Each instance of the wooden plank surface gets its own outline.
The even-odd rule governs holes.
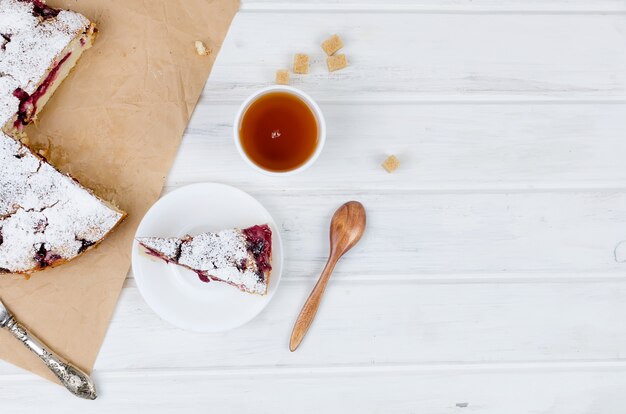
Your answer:
[[[198,107],[167,182],[169,188],[191,183],[212,180],[250,188],[274,188],[279,184],[282,189],[317,188],[337,190],[496,190],[586,188],[626,188],[626,174],[623,158],[626,148],[623,132],[626,128],[626,104],[555,103],[490,103],[356,104],[322,104],[329,132],[325,150],[314,166],[304,174],[278,179],[258,174],[247,167],[233,147],[232,127],[238,104],[205,103]],[[402,167],[393,175],[385,174],[380,165],[389,153],[397,154]],[[311,86],[311,94],[318,93]]]
[[[316,320],[298,352],[290,353],[287,347],[290,332],[297,314],[314,281],[285,281],[272,303],[256,320],[237,330],[215,335],[198,334],[177,330],[177,335],[159,336],[158,350],[159,360],[145,350],[154,348],[155,332],[174,330],[153,314],[133,286],[125,289],[96,368],[119,372],[148,365],[159,369],[228,367],[233,369],[332,366],[348,375],[354,367],[378,365],[412,365],[493,363],[614,361],[620,359],[626,343],[626,331],[617,328],[625,308],[626,281],[607,280],[590,283],[571,281],[551,281],[516,281],[511,283],[464,281],[384,281],[332,280]],[[128,337],[133,337],[133,347],[128,347]]]
[[[625,238],[626,217],[616,206],[626,206],[626,191],[588,191],[584,192],[552,191],[505,193],[492,192],[446,193],[347,191],[304,190],[286,189],[282,191],[256,189],[254,185],[241,185],[242,190],[247,190],[267,207],[277,221],[283,238],[285,260],[284,277],[317,278],[328,254],[328,229],[332,214],[339,205],[353,198],[361,201],[368,212],[368,228],[362,240],[337,267],[334,273],[336,277],[351,275],[364,276],[372,275],[417,278],[424,274],[462,273],[466,274],[499,273],[506,279],[511,272],[550,272],[588,275],[599,272],[623,274],[626,267],[619,256],[616,260],[615,251]]]
[[[373,13],[356,11],[348,13],[239,13],[234,24],[241,29],[231,31],[224,44],[225,49],[231,51],[221,55],[212,73],[212,80],[201,102],[240,102],[257,89],[273,82],[275,70],[291,65],[294,53],[311,53],[311,74],[293,76],[293,85],[310,92],[321,102],[363,102],[462,101],[479,99],[502,100],[623,100],[626,89],[626,51],[623,47],[626,19],[623,14],[459,14],[437,13]],[[329,74],[319,45],[325,37],[339,31],[347,44],[343,50],[351,64],[346,70]]]
[[[127,413],[230,412],[280,413],[297,412],[544,414],[615,414],[624,410],[626,330],[621,318],[626,312],[626,166],[622,159],[626,149],[626,0],[396,0],[389,2],[370,0],[246,0],[236,18],[186,134],[164,192],[190,183],[212,181],[235,185],[259,199],[275,217],[284,239],[286,260],[283,281],[271,304],[258,318],[236,330],[219,334],[196,334],[176,329],[156,316],[141,297],[130,273],[93,374],[102,394],[96,402],[74,401],[63,389],[0,362],[0,411],[10,413],[51,412]],[[304,174],[282,178],[261,176],[244,165],[232,143],[232,123],[239,103],[256,89],[272,83],[275,69],[288,66],[295,51],[312,54],[312,74],[294,77],[293,84],[317,98],[326,116],[329,131],[326,149],[316,164]],[[339,265],[311,331],[296,354],[287,350],[290,329],[326,258],[328,225],[334,208],[348,199],[362,200],[370,216],[366,237]],[[337,31],[344,37],[350,68],[328,75],[319,44],[326,36]],[[391,152],[403,163],[395,174],[384,173],[379,164]]]
[[[422,12],[477,12],[488,13],[501,12],[518,13],[523,12],[596,13],[617,13],[626,11],[626,3],[622,0],[471,0],[396,0],[383,2],[378,0],[297,0],[293,1],[261,0],[247,0],[242,3],[241,11],[247,12],[278,11],[289,11],[300,13],[307,11],[319,11],[340,12],[359,10],[369,11]]]
[[[74,411],[91,413],[136,412],[181,413],[181,407],[195,407],[199,410],[211,410],[222,412],[289,413],[297,407],[299,413],[337,412],[346,407],[355,412],[420,412],[444,414],[502,412],[503,406],[508,414],[523,414],[543,412],[566,412],[570,414],[613,414],[626,403],[623,389],[626,385],[625,366],[606,366],[602,364],[586,364],[579,368],[556,364],[539,368],[535,366],[497,368],[468,366],[460,370],[456,365],[413,370],[412,367],[370,368],[355,369],[352,376],[329,369],[286,369],[282,372],[262,370],[234,370],[228,369],[180,371],[163,370],[143,371],[132,370],[122,375],[114,373],[96,373],[95,378],[102,386],[102,398],[93,402],[62,398],[55,386],[34,385],[25,377],[10,376],[12,395],[2,400],[11,404],[16,414],[33,412],[24,407],[23,401],[31,400],[35,391],[40,405],[48,408],[47,412],[61,412],[49,403],[63,401],[64,408]]]

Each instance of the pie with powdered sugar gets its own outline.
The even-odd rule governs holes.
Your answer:
[[[22,131],[23,127],[34,119],[56,89],[74,66],[83,52],[92,46],[97,32],[94,24],[80,14],[66,10],[57,10],[49,7],[40,0],[0,0],[0,124],[10,136]]]
[[[71,11],[53,9],[40,0],[0,0],[0,125],[3,129],[0,133],[0,273],[28,273],[67,262],[97,244],[125,217],[125,213],[94,195],[71,177],[58,171],[43,158],[18,141],[25,138],[23,127],[34,120],[57,87],[69,73],[83,52],[92,45],[96,32],[95,25],[83,16]]]
[[[225,282],[236,287],[245,292],[266,295],[271,271],[272,232],[267,224],[262,224],[243,229],[229,229],[214,233],[208,232],[180,238],[143,237],[136,239],[147,253],[157,257],[169,263],[173,263],[187,268],[197,273],[202,282],[218,281]]]

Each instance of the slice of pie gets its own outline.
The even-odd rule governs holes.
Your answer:
[[[212,280],[225,282],[234,286],[245,292],[263,295],[267,293],[271,269],[272,232],[267,224],[253,226],[245,229],[231,229],[213,233],[208,232],[180,238],[141,237],[136,240],[144,247],[147,253],[160,258],[169,263],[174,263],[187,268],[197,273],[201,281],[208,282]]]
[[[44,4],[43,0],[0,0],[0,124],[8,135],[14,135],[22,131],[22,127],[34,119],[56,89],[74,66],[83,52],[92,46],[97,31],[94,24],[82,15],[71,11],[54,9]]]
[[[125,217],[125,213],[95,196],[72,178],[60,172],[19,142],[0,132],[0,273],[29,273],[51,266],[55,266],[71,260],[99,242]]]

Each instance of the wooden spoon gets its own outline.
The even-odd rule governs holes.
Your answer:
[[[314,318],[329,279],[338,260],[360,240],[364,232],[366,225],[366,215],[365,210],[362,204],[356,201],[349,201],[341,206],[334,214],[331,222],[330,231],[330,255],[325,267],[318,281],[302,309],[294,326],[290,341],[290,351],[295,351],[306,334]]]

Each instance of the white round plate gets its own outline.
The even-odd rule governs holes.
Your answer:
[[[194,272],[174,264],[167,264],[163,260],[147,255],[135,239],[133,244],[132,257],[133,274],[140,292],[148,304],[159,316],[178,327],[197,332],[218,332],[235,328],[251,320],[267,306],[278,286],[281,277],[283,260],[281,239],[276,224],[268,212],[257,200],[237,188],[217,183],[201,183],[180,188],[168,194],[155,203],[144,217],[137,230],[136,237],[181,237],[188,234],[192,235],[208,231],[217,231],[236,227],[244,228],[257,224],[267,223],[272,231],[272,268],[267,295],[263,296],[243,292],[228,284],[215,281],[203,283]]]

